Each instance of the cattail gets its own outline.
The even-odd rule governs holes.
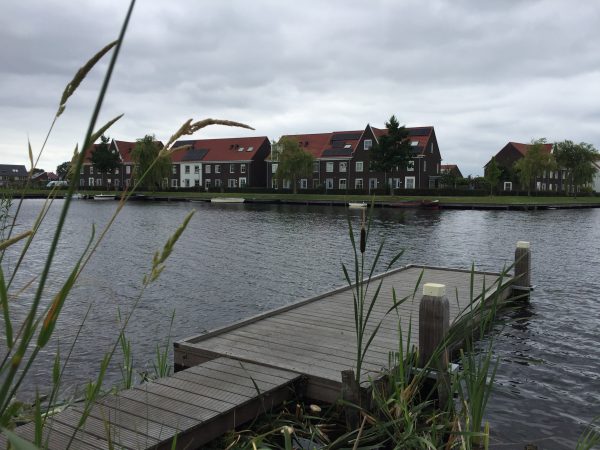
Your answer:
[[[360,252],[364,254],[364,253],[366,249],[366,239],[365,218],[365,211],[363,210],[361,227],[360,234]]]

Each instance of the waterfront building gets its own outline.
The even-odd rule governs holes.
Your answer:
[[[370,155],[373,145],[378,143],[380,137],[387,133],[387,129],[380,129],[367,125],[364,130],[346,131],[339,131],[324,133],[286,135],[281,137],[298,142],[299,146],[315,158],[312,175],[299,180],[299,189],[322,189],[326,191],[340,191],[344,192],[354,190],[362,192],[386,188],[386,182],[389,187],[396,189],[425,189],[438,187],[441,171],[441,156],[433,126],[407,128],[411,149],[411,158],[406,167],[396,167],[389,173],[375,172],[370,169]],[[281,186],[275,176],[278,164],[275,150],[272,159],[268,161],[267,185],[275,189],[291,189],[290,182],[284,179]]]
[[[25,166],[23,165],[0,164],[0,187],[21,187],[26,181],[28,176],[28,172]]]
[[[84,161],[80,170],[79,177],[79,185],[81,188],[117,190],[128,187],[131,183],[135,165],[131,158],[131,153],[137,142],[113,140],[109,143],[109,150],[119,155],[119,165],[113,170],[105,171],[101,171],[91,163],[91,158],[92,152],[102,144],[94,144],[87,149]]]

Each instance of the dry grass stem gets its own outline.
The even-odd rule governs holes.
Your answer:
[[[22,233],[9,239],[0,242],[0,251],[2,251],[10,246],[23,239],[28,237],[32,234],[32,230],[28,230],[28,231]]]
[[[89,72],[99,60],[118,43],[118,40],[112,42],[103,48],[78,70],[73,79],[68,83],[63,92],[56,115],[55,117],[59,117],[64,111],[68,99],[72,95]]]
[[[108,122],[94,133],[90,138],[89,145],[93,144],[97,139],[101,136],[117,121],[121,118],[122,118],[124,114],[119,114],[121,115],[117,116]]]
[[[175,134],[173,134],[163,149],[165,153],[170,151],[173,144],[181,137],[187,135],[191,135],[201,129],[211,125],[220,125],[245,128],[252,130],[255,130],[248,125],[238,122],[228,120],[208,118],[192,123],[193,118],[185,122]]]

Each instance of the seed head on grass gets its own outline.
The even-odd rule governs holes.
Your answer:
[[[248,125],[238,122],[228,120],[208,118],[192,123],[192,118],[185,122],[175,134],[174,133],[161,151],[161,153],[165,154],[169,152],[176,141],[183,136],[192,134],[201,129],[211,125],[220,125],[245,128],[252,130],[255,130]]]
[[[75,91],[90,71],[99,60],[119,42],[117,41],[113,41],[98,52],[86,63],[79,69],[72,80],[68,83],[63,92],[56,115],[58,118],[64,111],[66,106],[66,102]]]

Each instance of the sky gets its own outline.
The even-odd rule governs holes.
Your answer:
[[[405,126],[434,126],[444,164],[458,164],[464,176],[482,174],[484,164],[509,141],[526,142],[543,137],[552,142],[567,139],[600,147],[600,3],[593,1],[504,1],[456,0],[452,1],[332,0],[325,1],[237,0],[138,0],[98,123],[102,124],[123,112],[124,116],[106,133],[113,138],[131,141],[150,133],[165,142],[186,119],[220,118],[241,121],[254,127],[256,131],[215,126],[199,131],[194,138],[265,136],[277,140],[281,135],[363,129],[368,123],[381,128],[393,113]],[[0,3],[0,163],[28,165],[28,140],[35,154],[39,153],[65,87],[78,69],[98,50],[117,37],[128,5],[123,0],[6,0]],[[51,172],[63,161],[70,160],[76,144],[82,141],[110,58],[105,58],[95,67],[67,103],[66,110],[57,121],[37,165]]]

